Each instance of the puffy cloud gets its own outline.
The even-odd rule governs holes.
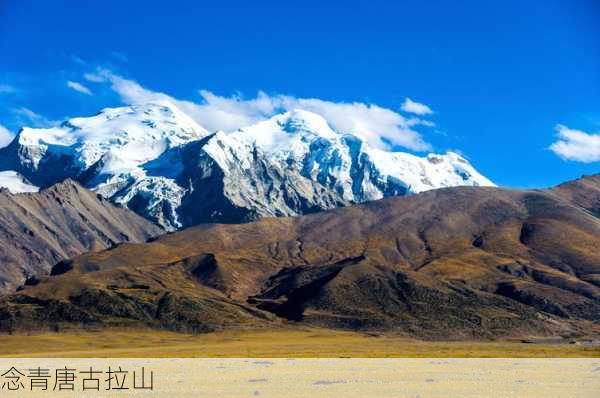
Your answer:
[[[92,94],[91,90],[82,84],[77,82],[72,81],[68,81],[67,84],[68,87],[80,93],[82,93],[88,95],[92,95]]]
[[[574,130],[562,125],[557,125],[556,129],[559,139],[550,146],[550,150],[563,159],[588,163],[600,161],[600,134],[591,134],[578,130]]]
[[[1,125],[0,126],[0,148],[2,148],[6,146],[13,140],[14,136],[8,129]]]
[[[401,106],[401,110],[408,113],[412,113],[418,115],[426,115],[433,114],[433,111],[427,105],[414,101],[407,97]]]
[[[432,148],[413,127],[424,124],[421,120],[407,118],[389,109],[372,104],[366,104],[357,102],[349,103],[334,102],[317,99],[308,99],[289,97],[282,97],[284,108],[289,109],[299,108],[314,112],[323,116],[334,129],[338,131],[351,133],[364,138],[372,145],[381,148],[387,149],[394,146],[400,146],[419,151],[428,150]]]
[[[283,95],[269,95],[260,91],[255,98],[245,99],[238,95],[223,97],[206,90],[199,91],[201,102],[195,102],[176,99],[166,94],[149,90],[132,80],[124,78],[104,69],[99,69],[96,73],[84,75],[88,81],[99,82],[104,81],[110,83],[112,88],[125,103],[142,103],[167,100],[173,103],[204,127],[211,131],[221,130],[232,131],[268,118],[280,112],[296,109],[302,109],[316,113],[325,118],[332,128],[343,133],[350,133],[366,139],[370,144],[383,149],[389,149],[395,146],[400,146],[418,151],[429,150],[431,147],[413,127],[420,126],[433,126],[432,122],[415,118],[408,118],[394,111],[377,105],[357,102],[335,102],[313,98],[300,98]]]

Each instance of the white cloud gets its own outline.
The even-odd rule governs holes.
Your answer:
[[[414,101],[407,97],[401,106],[401,110],[408,113],[412,113],[418,115],[426,115],[433,114],[433,111],[427,105]]]
[[[377,147],[387,149],[391,146],[400,146],[419,151],[428,150],[432,148],[413,127],[423,124],[420,120],[407,118],[389,109],[372,104],[366,104],[357,102],[349,103],[339,103],[316,99],[308,99],[289,97],[282,97],[283,105],[285,109],[299,108],[314,112],[324,117],[333,128],[339,131],[351,133],[363,137],[371,144]]]
[[[14,136],[8,129],[1,125],[0,126],[0,148],[2,148],[6,146],[13,140]]]
[[[36,113],[28,108],[24,107],[20,107],[13,110],[17,115],[25,116],[26,117],[31,120],[39,120],[44,118],[40,115]]]
[[[556,125],[556,131],[558,132],[559,140],[553,143],[549,148],[558,156],[566,160],[578,161],[586,163],[590,163],[600,161],[600,134],[591,134],[578,130],[574,130],[562,125]]]
[[[141,103],[167,100],[173,103],[204,127],[211,131],[221,130],[232,131],[268,118],[279,112],[295,109],[302,109],[319,114],[327,120],[331,127],[340,132],[351,133],[364,138],[372,145],[385,149],[400,146],[419,151],[430,150],[431,146],[424,140],[420,133],[413,129],[416,126],[432,126],[432,122],[415,118],[408,118],[391,110],[374,104],[335,102],[312,98],[300,98],[283,95],[269,95],[260,91],[255,98],[245,99],[240,96],[223,97],[206,90],[199,91],[201,99],[199,103],[176,99],[166,94],[149,90],[132,80],[127,79],[100,68],[97,73],[84,75],[87,80],[96,82],[107,81],[125,103]]]
[[[12,110],[19,120],[22,125],[30,125],[33,127],[47,127],[59,124],[59,122],[54,120],[50,120],[43,116],[25,107],[20,107]]]
[[[17,90],[14,87],[7,84],[0,84],[0,94],[4,94],[5,93],[10,94],[8,93],[13,93]]]
[[[88,95],[92,95],[92,93],[89,88],[88,88],[80,83],[72,81],[68,81],[67,84],[68,87],[80,93],[82,93]]]
[[[85,79],[91,82],[98,83],[105,82],[103,81],[107,80],[98,74],[91,73],[87,73],[83,75]]]

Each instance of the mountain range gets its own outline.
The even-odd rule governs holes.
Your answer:
[[[428,339],[487,339],[517,337],[583,337],[600,335],[600,175],[589,176],[545,190],[519,190],[498,188],[455,152],[422,156],[372,147],[364,138],[332,129],[322,116],[302,110],[288,111],[233,132],[209,132],[174,105],[166,101],[101,110],[96,116],[71,119],[53,128],[23,128],[8,146],[0,149],[0,295],[0,331],[101,327],[141,326],[196,332],[235,328],[274,328],[294,325],[391,332]]]
[[[49,275],[27,284],[17,293],[0,298],[0,324],[4,331],[74,327],[141,326],[198,332],[227,328],[270,327],[297,325],[392,332],[429,339],[480,339],[540,337],[567,338],[599,335],[600,307],[600,173],[544,190],[516,190],[491,187],[455,187],[438,189],[403,197],[393,197],[297,217],[268,218],[244,224],[204,224],[155,238],[144,244],[123,243],[101,252],[83,254],[56,264]]]
[[[322,116],[302,110],[289,111],[233,132],[209,132],[171,103],[164,102],[105,109],[95,116],[71,119],[56,127],[41,129],[23,128],[11,144],[0,150],[0,184],[14,191],[30,191],[51,186],[68,178],[72,179],[115,203],[125,206],[170,231],[208,222],[239,223],[266,217],[293,216],[394,196],[400,196],[438,188],[461,185],[476,186],[493,186],[492,182],[477,172],[464,157],[452,152],[419,157],[407,153],[387,151],[373,147],[360,137],[333,130]]]

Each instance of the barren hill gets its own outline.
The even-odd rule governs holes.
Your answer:
[[[202,225],[167,235],[145,244],[123,244],[110,250],[82,255],[55,265],[50,277],[0,302],[0,324],[6,329],[59,327],[63,325],[146,325],[177,330],[208,331],[222,328],[270,326],[287,323],[351,329],[392,331],[425,338],[489,338],[523,336],[575,336],[599,334],[600,306],[600,223],[597,211],[599,174],[546,190],[513,190],[484,187],[459,187],[435,190],[407,197],[388,198],[364,204],[295,218],[279,218],[238,225]]]
[[[161,229],[129,210],[116,206],[99,196],[87,190],[71,180],[67,180],[40,192],[12,194],[7,189],[0,189],[0,293],[11,292],[29,276],[48,273],[51,267],[60,260],[90,251],[102,250],[121,242],[142,242],[161,233]]]

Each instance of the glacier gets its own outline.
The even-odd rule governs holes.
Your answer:
[[[133,210],[170,231],[205,222],[238,223],[265,217],[294,216],[387,197],[412,194],[432,189],[462,185],[473,186],[494,186],[492,182],[478,172],[465,158],[454,152],[419,157],[408,153],[388,151],[373,147],[360,137],[333,130],[320,115],[300,109],[289,111],[232,132],[209,132],[170,102],[163,101],[146,104],[104,109],[95,116],[69,119],[59,126],[45,129],[23,128],[7,147],[0,149],[0,171],[20,176],[32,187],[45,187],[68,178],[73,178],[99,194]]]

